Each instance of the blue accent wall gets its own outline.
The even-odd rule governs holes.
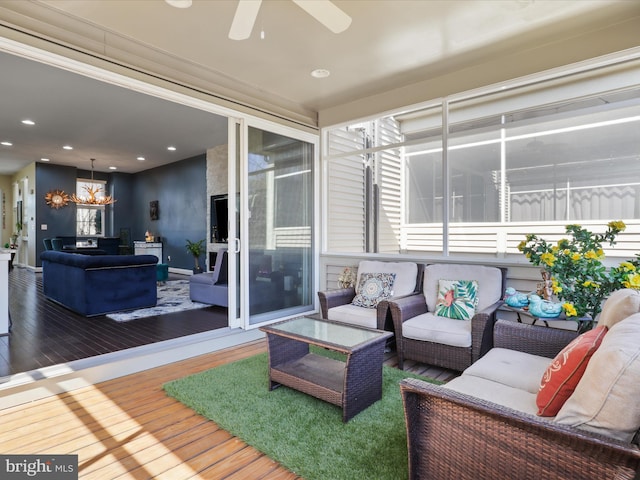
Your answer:
[[[70,195],[75,192],[77,171],[76,167],[70,167],[40,163],[36,163],[36,195],[35,216],[36,246],[36,265],[41,266],[40,254],[44,249],[43,239],[61,236],[74,235],[76,230],[76,206],[71,202],[65,207],[55,209],[46,204],[44,197],[51,190],[61,190]],[[41,230],[42,225],[46,225],[48,230]]]
[[[131,241],[144,239],[147,229],[156,237],[163,237],[163,262],[167,263],[167,255],[171,256],[170,267],[191,270],[194,264],[193,258],[185,249],[187,239],[194,241],[206,239],[207,211],[206,153],[174,163],[135,174],[115,173],[108,174],[96,172],[93,178],[107,180],[107,190],[117,201],[106,208],[105,236],[119,236],[121,227],[130,229]],[[36,163],[36,178],[36,266],[42,266],[38,256],[44,250],[43,239],[58,236],[74,236],[76,226],[76,206],[71,202],[67,207],[56,209],[49,207],[44,200],[44,196],[48,191],[58,189],[70,194],[75,192],[76,180],[79,176],[89,178],[91,173],[72,167]],[[157,220],[150,220],[150,202],[158,200],[159,214]],[[42,224],[47,224],[47,230],[40,230]],[[199,263],[204,267],[204,256]]]
[[[148,170],[135,175],[132,203],[135,207],[135,224],[131,225],[132,240],[143,240],[147,230],[156,237],[163,237],[163,262],[167,262],[167,255],[171,256],[170,267],[192,270],[194,263],[193,257],[185,250],[186,240],[195,241],[206,238],[207,214],[206,155],[202,154],[179,162]],[[150,220],[150,201],[158,201],[158,220]],[[199,263],[204,267],[204,257]]]

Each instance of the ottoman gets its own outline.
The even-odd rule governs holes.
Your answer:
[[[158,263],[156,266],[156,278],[157,282],[166,282],[168,278],[168,265],[166,264]]]

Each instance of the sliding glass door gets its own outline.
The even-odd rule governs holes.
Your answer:
[[[229,178],[236,192],[235,219],[235,228],[236,316],[235,323],[249,329],[276,319],[297,315],[313,310],[316,278],[315,232],[314,223],[316,216],[316,193],[317,137],[288,129],[238,123],[235,128],[237,144],[235,154],[230,153],[235,166],[229,170],[234,178]]]

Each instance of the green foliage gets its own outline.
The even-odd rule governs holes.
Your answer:
[[[187,242],[185,246],[188,252],[192,254],[194,257],[198,257],[202,255],[204,252],[204,244],[205,240],[203,239],[200,240],[196,242],[193,242],[187,239],[186,242]]]
[[[166,393],[180,401],[307,480],[347,480],[371,478],[378,480],[395,480],[408,477],[406,434],[403,410],[398,382],[408,377],[427,379],[385,366],[383,370],[383,398],[346,423],[342,423],[342,413],[340,408],[286,387],[281,387],[269,392],[267,357],[265,353],[174,381],[164,385]]]
[[[185,247],[188,252],[193,255],[195,263],[195,268],[199,270],[199,258],[205,251],[205,239],[202,239],[196,242],[193,242],[187,239],[186,238],[186,243]]]
[[[540,266],[551,275],[553,293],[564,301],[563,308],[568,317],[582,317],[588,315],[594,318],[600,311],[602,301],[613,291],[622,288],[640,288],[640,275],[635,272],[640,263],[640,257],[624,263],[608,271],[602,262],[605,256],[602,247],[604,242],[614,246],[616,236],[627,228],[622,221],[613,221],[608,223],[606,232],[602,234],[595,234],[578,225],[566,225],[566,231],[570,238],[563,238],[553,245],[533,234],[527,235],[526,239],[519,244],[518,248],[529,260],[533,265]]]

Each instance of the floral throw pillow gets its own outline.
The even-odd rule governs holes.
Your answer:
[[[437,301],[435,309],[435,315],[460,320],[469,320],[474,316],[477,303],[477,295],[478,285],[476,280],[446,280],[440,279],[439,284]]]
[[[357,293],[352,302],[353,305],[366,308],[376,308],[380,301],[389,298],[393,295],[393,285],[396,277],[396,273],[361,273],[360,280],[357,289]]]

